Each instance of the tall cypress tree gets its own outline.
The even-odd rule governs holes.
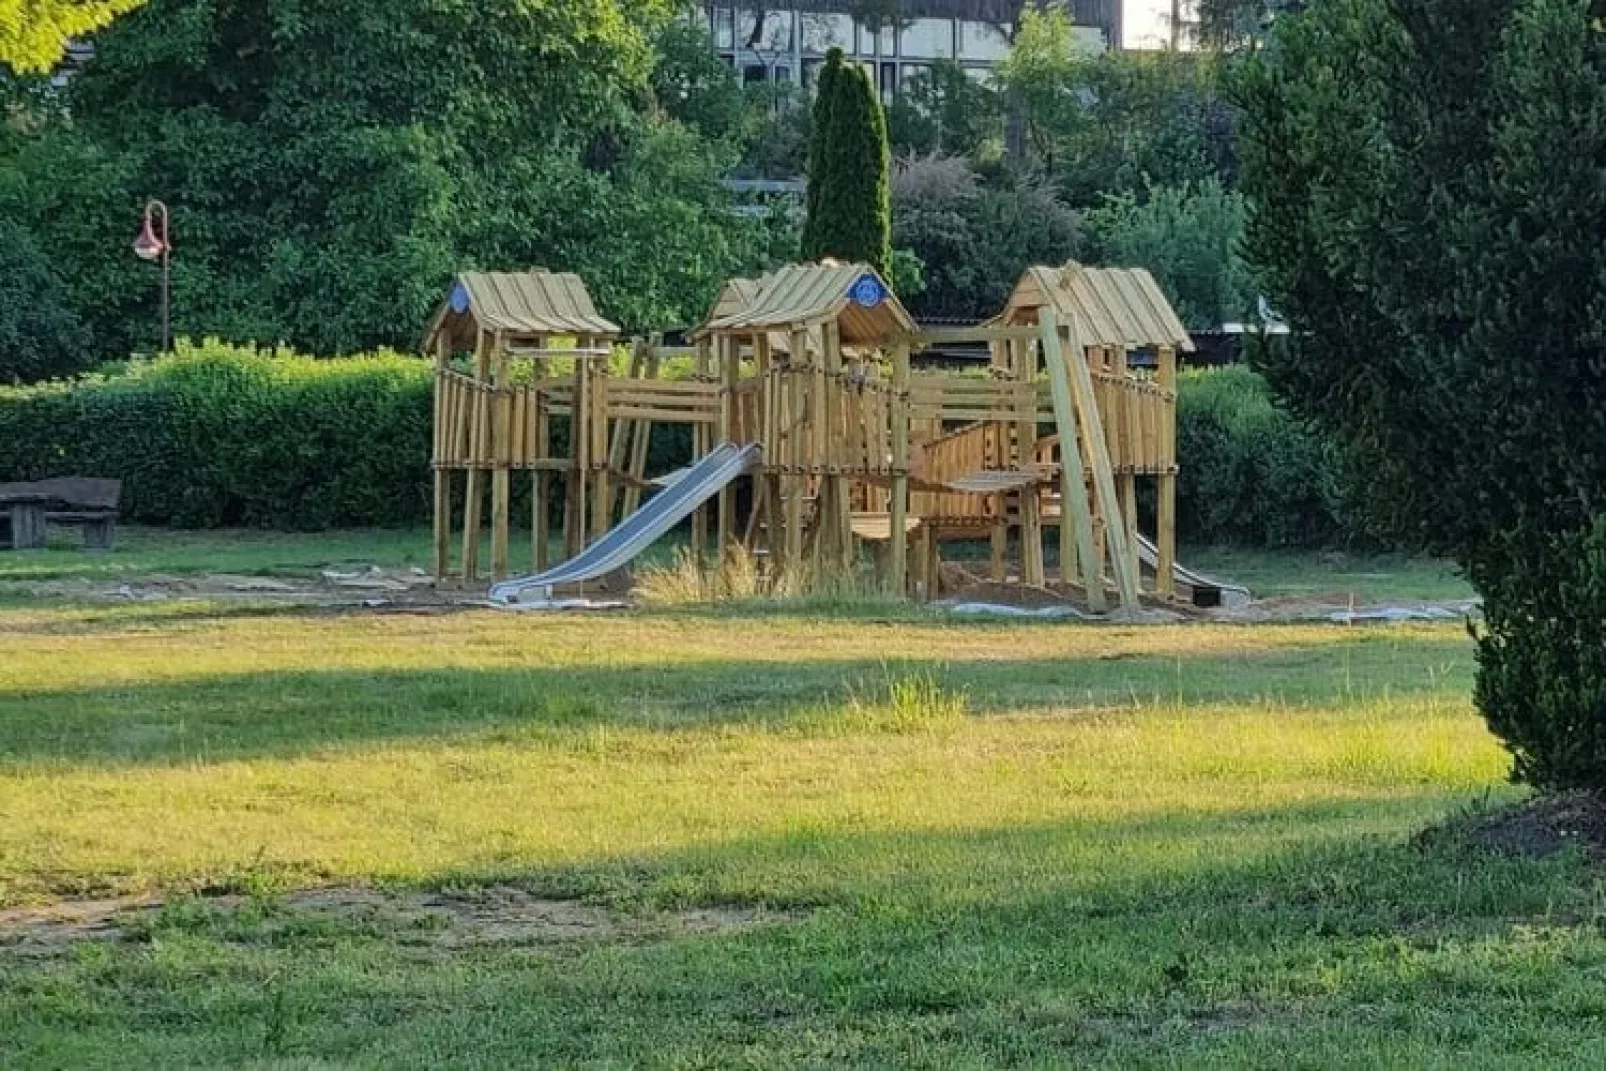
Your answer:
[[[828,56],[819,81],[810,148],[806,221],[802,241],[803,256],[808,259],[832,258],[870,263],[886,280],[891,276],[890,156],[884,114],[868,75],[861,67],[847,64],[840,50],[832,49]]]

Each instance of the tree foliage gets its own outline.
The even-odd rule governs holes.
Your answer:
[[[1067,18],[1060,8],[1025,11],[1011,55],[998,69],[1004,95],[1024,120],[1031,162],[1052,177],[1067,202],[1077,208],[1097,206],[1106,195],[1127,191],[1142,197],[1150,186],[1172,186],[1216,177],[1231,185],[1235,178],[1234,109],[1222,92],[1220,60],[1207,55],[1115,52],[1095,55],[1077,51]]]
[[[54,68],[61,60],[69,42],[100,29],[117,17],[139,6],[144,0],[0,0],[0,64],[20,74],[43,74]]]
[[[357,0],[339,5],[305,5],[296,0],[153,0],[97,37],[95,58],[71,81],[70,116],[0,147],[0,201],[10,201],[39,244],[73,266],[66,284],[96,356],[114,357],[154,343],[156,280],[127,252],[145,197],[160,197],[172,207],[174,326],[181,333],[297,347],[325,354],[412,344],[452,271],[542,266],[587,274],[607,311],[634,330],[694,321],[724,277],[765,266],[768,238],[756,224],[734,217],[718,179],[737,151],[732,116],[713,71],[686,68],[688,48],[668,49],[682,67],[658,61],[670,6],[661,0]]]
[[[1080,249],[1076,216],[1056,200],[1052,189],[1043,182],[999,168],[982,177],[963,157],[936,154],[900,160],[893,182],[894,237],[899,250],[907,249],[923,263],[924,291],[907,301],[912,312],[923,317],[975,320],[992,315],[1001,307],[1024,270],[1032,264],[1058,264],[1074,258]]]
[[[1152,273],[1189,328],[1214,328],[1224,323],[1245,321],[1255,309],[1255,288],[1238,249],[1244,234],[1247,211],[1243,196],[1210,177],[1200,183],[1150,189],[1145,199],[1128,192],[1111,195],[1103,206],[1085,213],[1082,221],[1093,246],[1092,259],[1114,266],[1146,268]]]
[[[859,66],[846,64],[840,49],[832,49],[821,72],[810,147],[806,220],[801,247],[805,259],[833,258],[869,263],[888,281],[893,274],[889,172],[890,158],[884,113],[866,72]]]
[[[1606,252],[1599,240],[1606,215],[1606,82],[1587,0],[1324,0],[1296,19],[1280,20],[1267,54],[1250,66],[1238,90],[1247,110],[1243,144],[1245,183],[1254,203],[1246,245],[1272,299],[1296,329],[1292,345],[1262,355],[1266,376],[1293,407],[1360,452],[1373,473],[1374,494],[1397,528],[1461,562],[1486,601],[1477,694],[1479,708],[1516,757],[1515,775],[1544,786],[1606,786],[1606,455]]]

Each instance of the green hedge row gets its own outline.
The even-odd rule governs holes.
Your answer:
[[[1274,402],[1263,379],[1245,366],[1183,372],[1178,385],[1178,458],[1183,471],[1178,483],[1178,529],[1183,542],[1278,547],[1315,547],[1353,544],[1365,541],[1360,485],[1346,458],[1333,443],[1313,433]]]
[[[70,474],[119,478],[124,481],[124,517],[138,522],[186,527],[250,526],[314,529],[346,525],[396,525],[416,523],[428,517],[431,369],[423,359],[385,353],[334,361],[208,343],[154,361],[133,363],[118,374],[0,390],[0,480],[23,480]]]
[[[74,474],[121,478],[125,486],[125,518],[143,523],[189,527],[245,526],[296,529],[424,524],[429,519],[430,367],[423,359],[390,353],[327,360],[208,343],[107,375],[0,391],[0,482]],[[1183,374],[1179,402],[1179,529],[1186,542],[1310,547],[1353,541],[1351,482],[1336,449],[1311,435],[1272,403],[1260,378],[1242,367]],[[690,445],[684,428],[660,428],[654,436],[649,466],[656,473],[683,463]],[[516,494],[527,495],[527,481],[515,481]]]

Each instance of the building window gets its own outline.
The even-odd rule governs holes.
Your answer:
[[[954,55],[954,21],[946,19],[920,18],[910,20],[902,30],[900,55],[907,58],[930,59],[951,59]]]
[[[880,64],[880,78],[879,82],[880,92],[883,103],[889,104],[894,100],[898,84],[897,79],[897,64],[888,62]]]
[[[849,53],[855,51],[855,25],[850,15],[843,14],[800,13],[803,50],[810,53],[824,54],[834,47],[840,48]]]
[[[960,23],[959,30],[960,41],[959,53],[960,59],[982,62],[999,62],[1009,55],[1010,41],[1006,30],[990,23],[967,20]]]
[[[733,9],[726,7],[713,7],[711,11],[713,27],[713,35],[716,49],[729,50],[734,48]]]
[[[764,12],[744,10],[738,12],[736,24],[738,39],[737,48],[764,53],[789,53],[792,49],[792,30],[793,12],[789,10]],[[762,25],[758,20],[762,13]]]

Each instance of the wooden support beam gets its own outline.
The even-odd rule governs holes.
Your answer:
[[[1079,444],[1076,407],[1056,315],[1052,309],[1046,307],[1040,311],[1041,344],[1044,363],[1048,370],[1061,450],[1061,524],[1073,527],[1076,553],[1089,606],[1095,612],[1103,612],[1107,608],[1101,576],[1097,567],[1091,508],[1084,479],[1084,467]],[[1062,576],[1067,584],[1071,578]]]
[[[910,433],[907,391],[910,373],[910,351],[907,343],[899,342],[892,348],[892,391],[889,408],[892,471],[889,506],[890,532],[886,579],[890,591],[901,597],[907,592],[908,560],[908,544],[907,523],[909,504],[909,482],[908,477]]]
[[[722,334],[715,339],[715,357],[722,386],[719,422],[716,426],[719,443],[733,442],[735,437],[736,392],[739,382],[739,356],[733,336]],[[716,552],[720,563],[724,562],[726,556],[735,540],[736,524],[734,513],[734,497],[728,485],[718,492],[718,523]]]
[[[433,427],[434,450],[432,460],[434,465],[433,510],[433,571],[436,582],[444,581],[449,564],[451,504],[451,474],[444,466],[448,452],[448,432],[447,393],[449,389],[445,375],[450,354],[448,342],[443,332],[436,340]]]
[[[1159,348],[1156,384],[1170,394],[1161,417],[1159,463],[1162,467],[1158,489],[1156,542],[1157,550],[1156,591],[1168,597],[1175,594],[1176,532],[1176,405],[1177,359],[1174,347],[1167,346]]]
[[[483,493],[483,473],[489,450],[488,393],[485,388],[488,380],[489,343],[485,331],[477,335],[475,353],[475,385],[472,414],[468,430],[470,454],[463,525],[462,576],[465,583],[475,583],[478,578],[478,561]]]
[[[532,570],[536,573],[544,572],[549,564],[549,520],[551,476],[547,470],[539,468],[532,474]],[[532,396],[534,427],[534,459],[538,462],[545,462],[550,456],[550,420],[544,393],[534,389]],[[536,387],[540,386],[545,371],[537,362]]]
[[[492,383],[497,391],[491,399],[492,423],[492,458],[494,465],[491,482],[492,515],[491,572],[494,580],[505,579],[508,574],[510,475],[507,465],[511,460],[510,428],[511,398],[505,391],[508,384],[507,361],[502,334],[493,334],[491,359]]]
[[[1097,403],[1087,358],[1071,326],[1068,343],[1064,349],[1070,384],[1083,436],[1083,448],[1087,455],[1093,475],[1095,493],[1100,515],[1105,523],[1110,565],[1124,607],[1135,608],[1139,605],[1136,577],[1130,568],[1129,540],[1121,517],[1102,419]],[[1051,315],[1053,310],[1043,310]]]

